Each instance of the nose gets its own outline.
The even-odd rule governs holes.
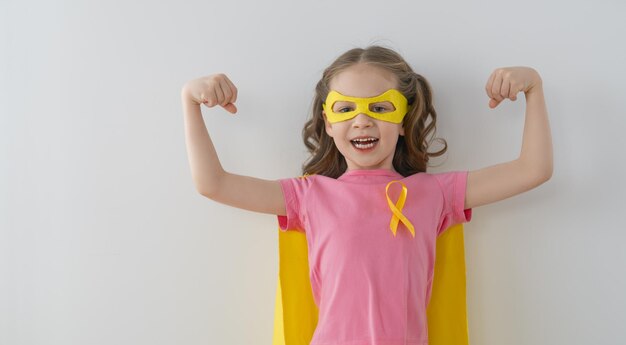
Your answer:
[[[371,127],[373,124],[372,118],[364,113],[360,113],[355,116],[353,120],[352,126],[355,128],[364,128]]]

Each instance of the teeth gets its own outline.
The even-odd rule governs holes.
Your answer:
[[[361,149],[365,149],[373,147],[375,144],[375,142],[371,142],[367,144],[357,143],[355,141],[354,146],[357,148]]]
[[[379,139],[371,137],[369,138],[358,138],[351,140],[351,141],[356,148],[361,149],[366,149],[371,148],[375,145],[378,140]]]

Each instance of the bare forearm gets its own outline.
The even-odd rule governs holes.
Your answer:
[[[224,170],[221,165],[217,154],[204,122],[201,112],[199,104],[189,99],[183,91],[181,96],[183,105],[185,131],[187,152],[193,179],[197,190],[202,194],[210,195],[216,192],[219,185],[220,178],[225,174]]]
[[[519,159],[526,168],[538,174],[541,178],[548,179],[551,177],[553,169],[553,154],[551,133],[545,101],[544,97],[542,84],[538,84],[526,93],[526,112],[522,147]]]

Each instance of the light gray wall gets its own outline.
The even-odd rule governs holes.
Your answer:
[[[433,85],[439,120],[438,135],[448,140],[448,155],[434,171],[475,169],[518,158],[524,123],[524,97],[489,110],[484,86],[491,71],[499,66],[528,65],[538,69],[543,79],[553,136],[555,164],[553,179],[539,188],[522,195],[474,210],[473,220],[465,226],[470,340],[474,344],[625,344],[626,238],[621,219],[624,213],[626,100],[624,93],[626,50],[624,43],[626,5],[620,1],[374,1],[243,2],[229,1],[0,1],[0,12],[0,344],[271,344],[277,274],[277,225],[275,217],[231,208],[201,197],[194,188],[185,149],[180,89],[188,79],[224,71],[239,88],[238,115],[215,109],[202,111],[225,168],[236,173],[271,179],[295,176],[306,156],[300,135],[312,99],[313,87],[325,67],[344,50],[377,42],[398,50]]]

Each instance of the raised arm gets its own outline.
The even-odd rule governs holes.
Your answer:
[[[278,215],[285,215],[285,207],[281,188],[278,181],[266,180],[229,173],[223,169],[203,119],[200,107],[201,103],[210,108],[219,105],[234,115],[238,111],[234,104],[237,97],[237,89],[223,73],[188,81],[182,89],[181,94],[183,106],[187,152],[193,179],[198,192],[203,195],[215,201],[232,206],[253,211]]]
[[[526,109],[522,148],[518,159],[469,172],[468,176],[465,203],[465,209],[477,207],[498,201],[525,192],[538,186],[551,178],[553,170],[553,158],[551,134],[543,92],[542,81],[537,71],[528,67],[510,67],[496,69],[491,75],[486,86],[486,92],[491,99],[489,104],[490,108],[495,108],[505,97],[515,101],[517,93],[524,92],[526,100]]]

